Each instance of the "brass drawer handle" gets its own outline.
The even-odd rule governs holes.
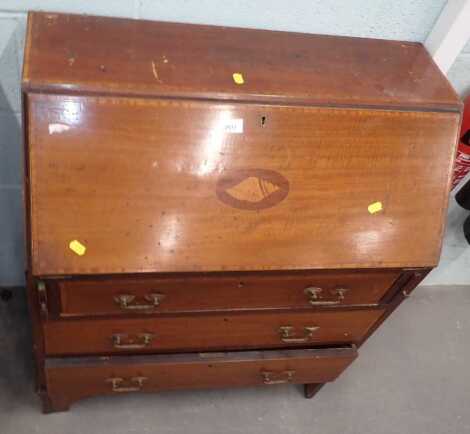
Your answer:
[[[281,326],[279,329],[280,337],[281,341],[285,343],[304,343],[309,341],[315,331],[316,331],[321,327],[317,326],[310,326],[304,327],[304,337],[292,337],[293,333],[295,329],[293,326]]]
[[[112,383],[112,392],[118,393],[122,393],[137,392],[143,389],[144,382],[148,380],[148,377],[136,376],[138,377],[133,377],[128,380],[118,377],[114,377],[106,379],[106,382]],[[127,383],[131,385],[122,385]]]
[[[309,298],[309,303],[314,306],[335,305],[340,304],[345,297],[344,296],[348,289],[344,288],[338,288],[333,291],[338,295],[338,300],[325,300],[321,299],[322,288],[316,287],[306,287],[304,292]]]
[[[286,370],[279,373],[275,373],[270,371],[261,371],[261,375],[263,380],[263,384],[269,385],[276,384],[280,384],[289,383],[293,381],[295,373],[295,370]]]
[[[113,334],[112,337],[113,347],[119,349],[140,349],[144,348],[148,346],[153,342],[154,334],[150,333],[140,333],[142,334],[137,334],[135,339],[131,338],[126,334]]]
[[[44,281],[38,281],[37,284],[38,299],[40,307],[40,314],[43,319],[47,319],[48,315],[48,309],[47,294],[46,285]]]
[[[153,309],[159,306],[161,301],[166,295],[159,293],[151,293],[144,296],[144,299],[150,303],[146,304],[137,304],[139,303],[131,304],[135,301],[136,297],[135,295],[125,294],[121,294],[114,297],[114,301],[118,304],[121,309],[126,310],[146,310]]]

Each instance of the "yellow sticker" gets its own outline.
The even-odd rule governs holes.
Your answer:
[[[235,83],[239,85],[244,84],[244,78],[242,74],[243,73],[238,73],[233,73],[233,79]]]
[[[383,207],[381,202],[380,201],[372,203],[368,206],[368,210],[370,214],[374,214],[380,211],[382,211]]]
[[[83,256],[86,252],[86,246],[85,246],[77,240],[74,240],[69,243],[69,248],[75,253],[80,256]]]

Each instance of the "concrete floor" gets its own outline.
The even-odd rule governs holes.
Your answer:
[[[336,382],[325,386],[313,400],[305,400],[297,386],[174,392],[142,395],[132,395],[84,400],[73,405],[70,412],[44,416],[40,412],[39,403],[32,391],[32,368],[30,360],[30,342],[24,299],[17,294],[7,303],[0,301],[0,434],[24,434],[153,433],[170,434],[178,433],[225,434],[235,433],[382,434],[470,434],[470,287],[448,287],[420,287],[389,319],[361,349],[359,358]]]

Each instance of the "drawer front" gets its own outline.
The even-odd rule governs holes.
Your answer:
[[[373,270],[369,271],[344,271],[257,275],[243,273],[230,276],[202,276],[155,278],[121,278],[102,280],[68,280],[60,281],[56,284],[59,292],[59,315],[63,317],[165,313],[254,309],[311,308],[322,306],[353,305],[364,305],[377,304],[400,275],[400,270]]]
[[[62,400],[67,404],[78,399],[94,395],[157,391],[174,389],[228,387],[255,385],[270,385],[286,383],[322,383],[334,380],[356,357],[357,353],[354,347],[342,348],[272,351],[248,351],[233,353],[216,353],[115,357],[111,357],[104,360],[98,358],[74,359],[50,359],[46,361],[46,379],[49,395]]]
[[[358,343],[384,311],[382,308],[381,309],[331,310],[318,312],[272,313],[214,314],[209,315],[167,316],[152,318],[109,320],[75,320],[49,321],[45,323],[45,340],[46,354],[51,355],[130,353],[180,351],[203,351],[227,349],[266,348],[352,343]]]

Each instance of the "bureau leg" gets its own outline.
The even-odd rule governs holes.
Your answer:
[[[48,395],[44,394],[39,394],[42,402],[42,410],[44,414],[59,412],[64,412],[69,410],[70,406],[70,402],[66,399],[58,397],[53,398]]]
[[[316,393],[321,389],[324,384],[325,383],[313,383],[311,384],[305,384],[304,387],[304,394],[305,398],[309,399],[313,398]]]

